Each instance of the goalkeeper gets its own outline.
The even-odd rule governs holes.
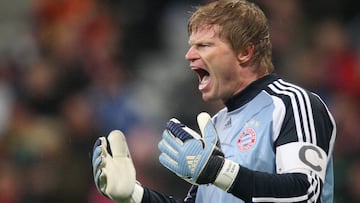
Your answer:
[[[191,69],[197,73],[199,80],[198,88],[204,101],[212,101],[221,100],[226,106],[212,117],[204,112],[197,116],[199,128],[193,130],[175,119],[171,119],[167,124],[158,147],[161,152],[159,159],[164,166],[192,185],[185,199],[177,199],[154,190],[136,181],[136,173],[129,153],[124,135],[118,130],[111,132],[107,138],[101,136],[95,144],[93,155],[93,168],[95,184],[102,194],[117,202],[135,203],[146,202],[162,203],[171,202],[223,203],[244,202],[333,202],[333,172],[332,155],[336,132],[335,122],[327,107],[317,95],[278,77],[273,70],[271,45],[267,20],[263,12],[253,3],[243,0],[220,0],[198,7],[190,19],[188,25],[190,47],[185,57],[189,61]]]

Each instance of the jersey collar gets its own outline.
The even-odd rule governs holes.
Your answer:
[[[249,85],[242,91],[235,95],[226,102],[225,101],[225,106],[226,106],[229,112],[239,108],[251,100],[257,95],[270,83],[279,78],[276,73],[272,73],[272,74],[267,75],[253,82]]]

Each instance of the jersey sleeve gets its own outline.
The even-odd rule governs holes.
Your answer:
[[[156,191],[144,186],[144,194],[142,199],[142,203],[194,203],[195,201],[197,189],[197,185],[193,185],[189,190],[187,195],[185,199],[182,200],[169,195],[166,195]]]

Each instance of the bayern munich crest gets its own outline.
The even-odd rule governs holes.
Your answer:
[[[242,131],[239,138],[238,137],[237,145],[239,150],[244,151],[248,150],[255,144],[256,140],[256,134],[255,130],[251,128],[247,128],[246,130]]]

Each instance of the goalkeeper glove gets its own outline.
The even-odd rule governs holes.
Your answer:
[[[95,142],[92,160],[94,180],[98,191],[107,197],[119,203],[140,203],[143,195],[143,188],[136,181],[136,173],[128,148],[124,134],[118,130],[114,130],[109,135],[107,139],[105,137],[101,137]],[[110,153],[108,152],[107,147],[108,142],[110,146]]]
[[[233,161],[225,159],[219,145],[219,139],[216,130],[208,113],[203,112],[198,115],[197,120],[201,133],[199,134],[182,124],[177,119],[171,119],[167,124],[167,126],[163,133],[163,137],[158,146],[162,153],[159,157],[160,162],[167,168],[185,180],[193,184],[205,184],[212,183],[223,190],[228,191],[232,185],[240,168],[239,164]]]

